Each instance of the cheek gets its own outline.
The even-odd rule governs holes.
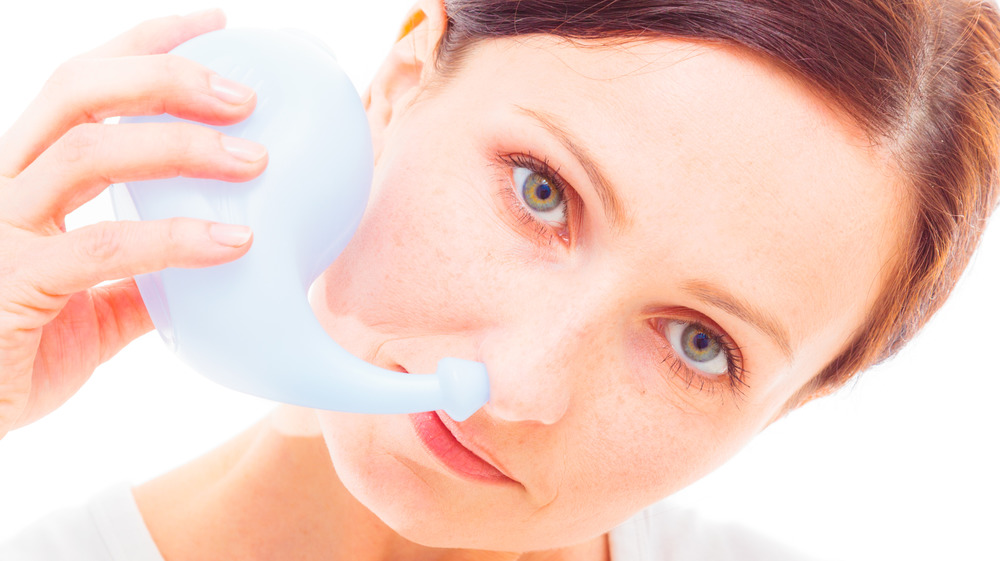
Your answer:
[[[399,170],[384,175],[358,230],[343,253],[325,274],[327,307],[331,313],[350,313],[365,325],[380,327],[399,335],[436,327],[469,328],[475,320],[466,314],[466,310],[482,309],[488,295],[483,292],[483,272],[478,266],[488,242],[481,217],[483,208],[475,201],[438,187],[426,171],[398,165]]]
[[[592,443],[581,448],[589,451],[592,458],[591,464],[598,467],[593,474],[583,473],[581,479],[592,489],[601,488],[610,496],[625,495],[629,508],[636,510],[677,491],[699,479],[729,458],[744,442],[735,431],[727,430],[711,420],[694,416],[670,406],[664,407],[662,402],[651,403],[649,394],[616,409],[612,414],[599,415],[605,421],[597,424],[597,432],[586,439]]]
[[[380,482],[393,480],[392,471],[398,467],[398,462],[393,460],[390,452],[394,450],[405,450],[400,441],[407,435],[401,433],[397,416],[367,415],[320,411],[318,417],[323,435],[339,480],[359,499],[364,499],[378,490]]]

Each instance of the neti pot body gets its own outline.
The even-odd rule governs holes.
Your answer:
[[[117,219],[144,220],[186,217],[250,226],[255,234],[250,251],[234,262],[202,269],[170,268],[135,278],[145,305],[162,339],[182,360],[207,377],[227,387],[269,399],[312,408],[365,413],[410,413],[442,409],[455,420],[464,420],[489,400],[489,382],[484,364],[457,358],[440,358],[436,374],[399,373],[379,368],[348,353],[326,333],[308,305],[308,288],[343,250],[360,222],[368,199],[373,169],[370,133],[362,104],[352,84],[323,44],[301,33],[285,30],[227,29],[200,35],[171,51],[202,64],[222,76],[253,87],[257,94],[257,106],[249,118],[233,126],[215,127],[223,133],[256,141],[269,148],[268,168],[258,177],[244,184],[182,177],[113,185],[110,192]],[[161,115],[149,117],[123,117],[119,123],[170,122],[182,119]]]

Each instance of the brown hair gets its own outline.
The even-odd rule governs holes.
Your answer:
[[[572,39],[651,39],[669,37],[720,43],[744,48],[776,62],[828,95],[866,132],[873,144],[885,149],[903,174],[913,195],[913,215],[905,250],[865,320],[835,358],[789,401],[788,407],[842,385],[857,372],[894,355],[941,306],[966,266],[998,198],[998,159],[1000,152],[1000,19],[994,6],[983,1],[955,0],[607,0],[590,2],[547,0],[446,0],[447,29],[438,47],[436,65],[445,74],[460,66],[470,47],[483,39],[530,34],[547,34]]]

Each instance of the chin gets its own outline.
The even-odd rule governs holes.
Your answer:
[[[553,548],[554,533],[537,532],[539,527],[527,512],[517,508],[518,494],[510,489],[501,489],[458,479],[423,459],[410,422],[405,416],[387,416],[320,412],[319,416],[329,453],[341,485],[359,504],[397,534],[411,542],[427,547],[487,550],[522,551]]]

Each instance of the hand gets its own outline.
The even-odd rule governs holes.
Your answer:
[[[0,141],[0,436],[51,412],[77,391],[95,369],[135,338],[153,327],[131,276],[172,267],[205,267],[237,259],[250,248],[250,229],[182,218],[147,222],[107,222],[65,232],[64,217],[112,183],[180,176],[246,181],[262,173],[267,161],[265,148],[192,123],[103,124],[105,117],[165,113],[213,125],[233,124],[249,116],[257,100],[252,91],[222,79],[199,64],[165,53],[191,37],[225,26],[224,14],[216,10],[183,17],[177,16],[148,21],[91,52],[68,61],[56,71],[33,102]]]

